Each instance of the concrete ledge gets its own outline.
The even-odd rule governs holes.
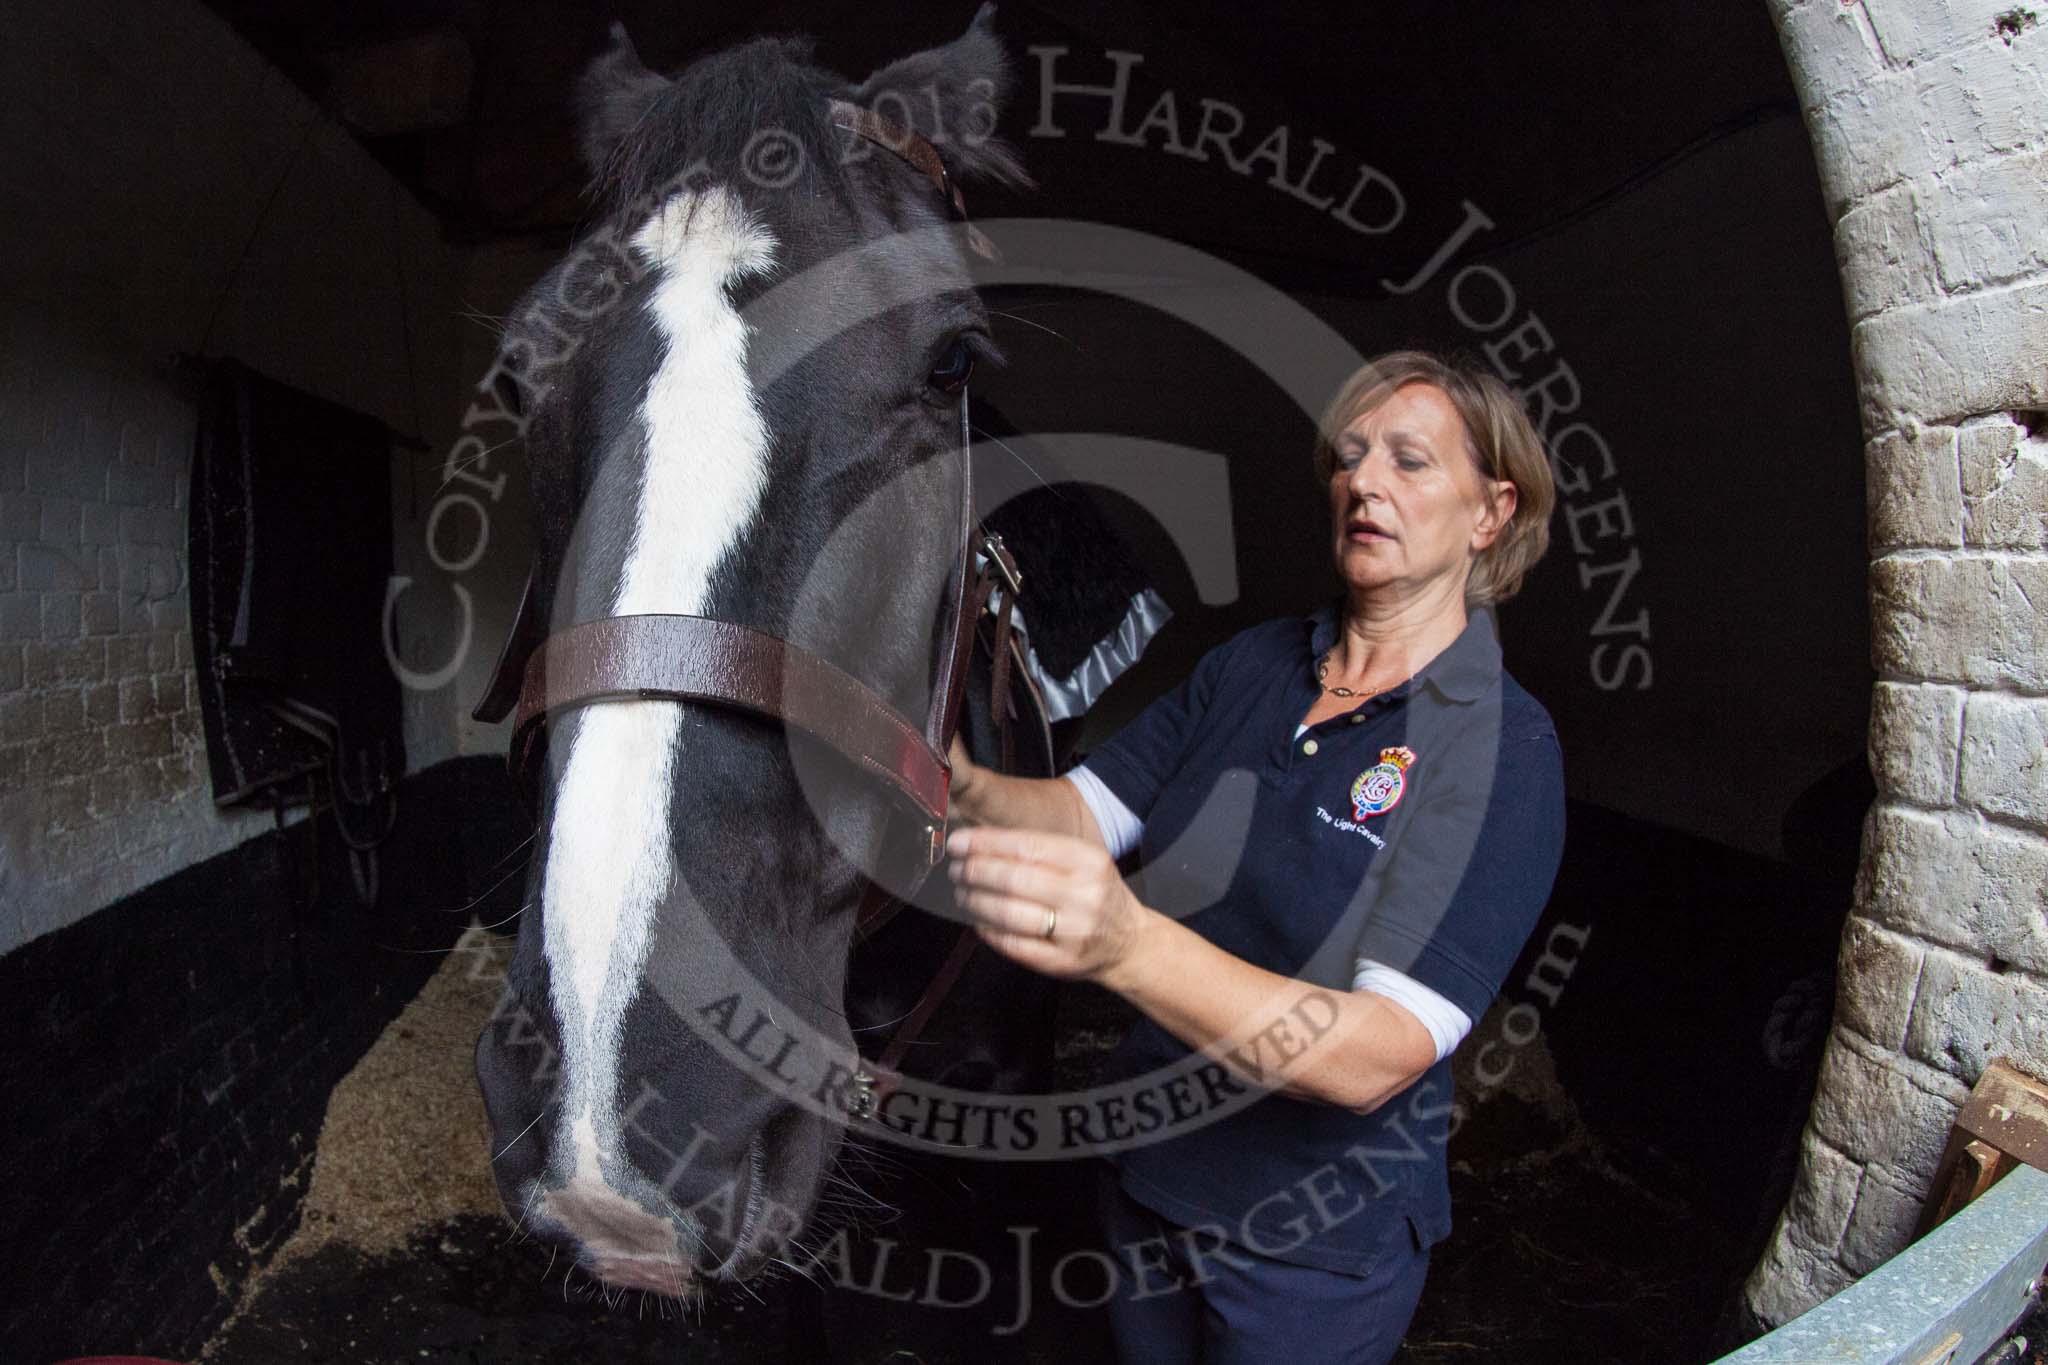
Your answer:
[[[2048,1259],[2048,1174],[2023,1165],[1946,1223],[1848,1288],[1791,1322],[1721,1360],[1727,1365],[1819,1365],[1822,1361],[1866,1365],[1913,1365],[1924,1360],[1971,1362],[2002,1342],[2029,1305],[2029,1289]]]

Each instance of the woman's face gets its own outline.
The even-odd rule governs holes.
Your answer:
[[[1511,482],[1484,480],[1468,450],[1465,426],[1447,396],[1433,385],[1415,381],[1399,388],[1341,432],[1335,444],[1337,464],[1329,486],[1336,567],[1352,590],[1404,600],[1440,590],[1462,605],[1464,583],[1474,556],[1491,544],[1513,513],[1517,494]]]

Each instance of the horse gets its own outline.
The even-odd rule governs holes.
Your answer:
[[[914,734],[892,755],[819,736],[854,713],[878,733],[949,707],[948,623],[973,615],[972,569],[1017,571],[996,540],[963,558],[967,385],[976,367],[998,358],[967,258],[988,247],[965,222],[959,185],[1028,183],[1015,154],[992,135],[1011,78],[986,5],[959,39],[887,65],[856,85],[814,65],[803,40],[756,39],[662,77],[645,68],[621,26],[579,85],[579,138],[606,208],[599,225],[526,294],[502,345],[500,388],[523,424],[535,506],[534,574],[494,692],[557,685],[529,662],[575,634],[658,617],[709,620],[791,672],[763,685],[790,708],[799,672],[825,690],[806,718],[602,678],[563,706],[540,700],[513,741],[532,777],[537,840],[503,1000],[476,1045],[498,1188],[507,1213],[605,1286],[687,1298],[788,1263],[819,1215],[866,1078],[834,1069],[836,1111],[772,1084],[804,1038],[853,1058],[859,1029],[869,1054],[959,948],[959,926],[915,911],[871,927],[875,883],[929,900],[945,879],[925,878],[945,825],[924,787],[935,775]],[[1022,1086],[1041,1080],[1051,1024],[1049,985],[982,953],[961,995],[1000,1005],[1001,1028],[909,1050],[902,1067],[962,1086]],[[1032,698],[1024,651],[996,637],[976,667],[1007,682],[969,721],[970,743],[986,756],[998,741],[990,719]],[[1062,760],[1044,727],[1029,724],[1018,771],[1049,775]],[[646,642],[587,644],[604,671]],[[584,667],[563,645],[549,669]]]

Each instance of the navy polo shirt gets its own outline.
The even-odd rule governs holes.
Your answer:
[[[1314,665],[1338,639],[1335,603],[1309,616],[1257,625],[1208,653],[1191,675],[1090,756],[1086,765],[1144,822],[1138,895],[1238,958],[1334,990],[1349,990],[1358,958],[1378,960],[1434,989],[1478,1021],[1533,931],[1559,868],[1565,826],[1561,752],[1548,712],[1503,670],[1492,613],[1477,609],[1459,638],[1406,684],[1296,735],[1298,724],[1320,694]],[[1370,1115],[1247,1088],[1224,1118],[1172,1128],[1117,1157],[1122,1187],[1138,1201],[1182,1226],[1209,1226],[1263,1255],[1360,1274],[1404,1223],[1425,1247],[1450,1231],[1445,1155],[1453,1086],[1448,1056]],[[1129,1086],[1189,1061],[1190,1048],[1143,1018],[1111,1059],[1111,1074]]]

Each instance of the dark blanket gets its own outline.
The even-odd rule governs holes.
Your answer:
[[[335,785],[342,802],[366,802],[404,772],[399,687],[382,648],[381,611],[392,559],[390,436],[383,424],[223,360],[210,364],[203,385],[191,485],[189,529],[191,624],[212,786],[218,804],[268,799],[309,773]],[[287,799],[305,799],[307,788],[296,784]]]
[[[1002,535],[1018,564],[1025,586],[1022,602],[1028,618],[1031,643],[1047,674],[1059,678],[1073,671],[1097,644],[1115,631],[1130,608],[1132,596],[1153,585],[1119,535],[1097,508],[1083,485],[1063,484],[1035,489],[1015,497],[987,518],[988,528]]]

